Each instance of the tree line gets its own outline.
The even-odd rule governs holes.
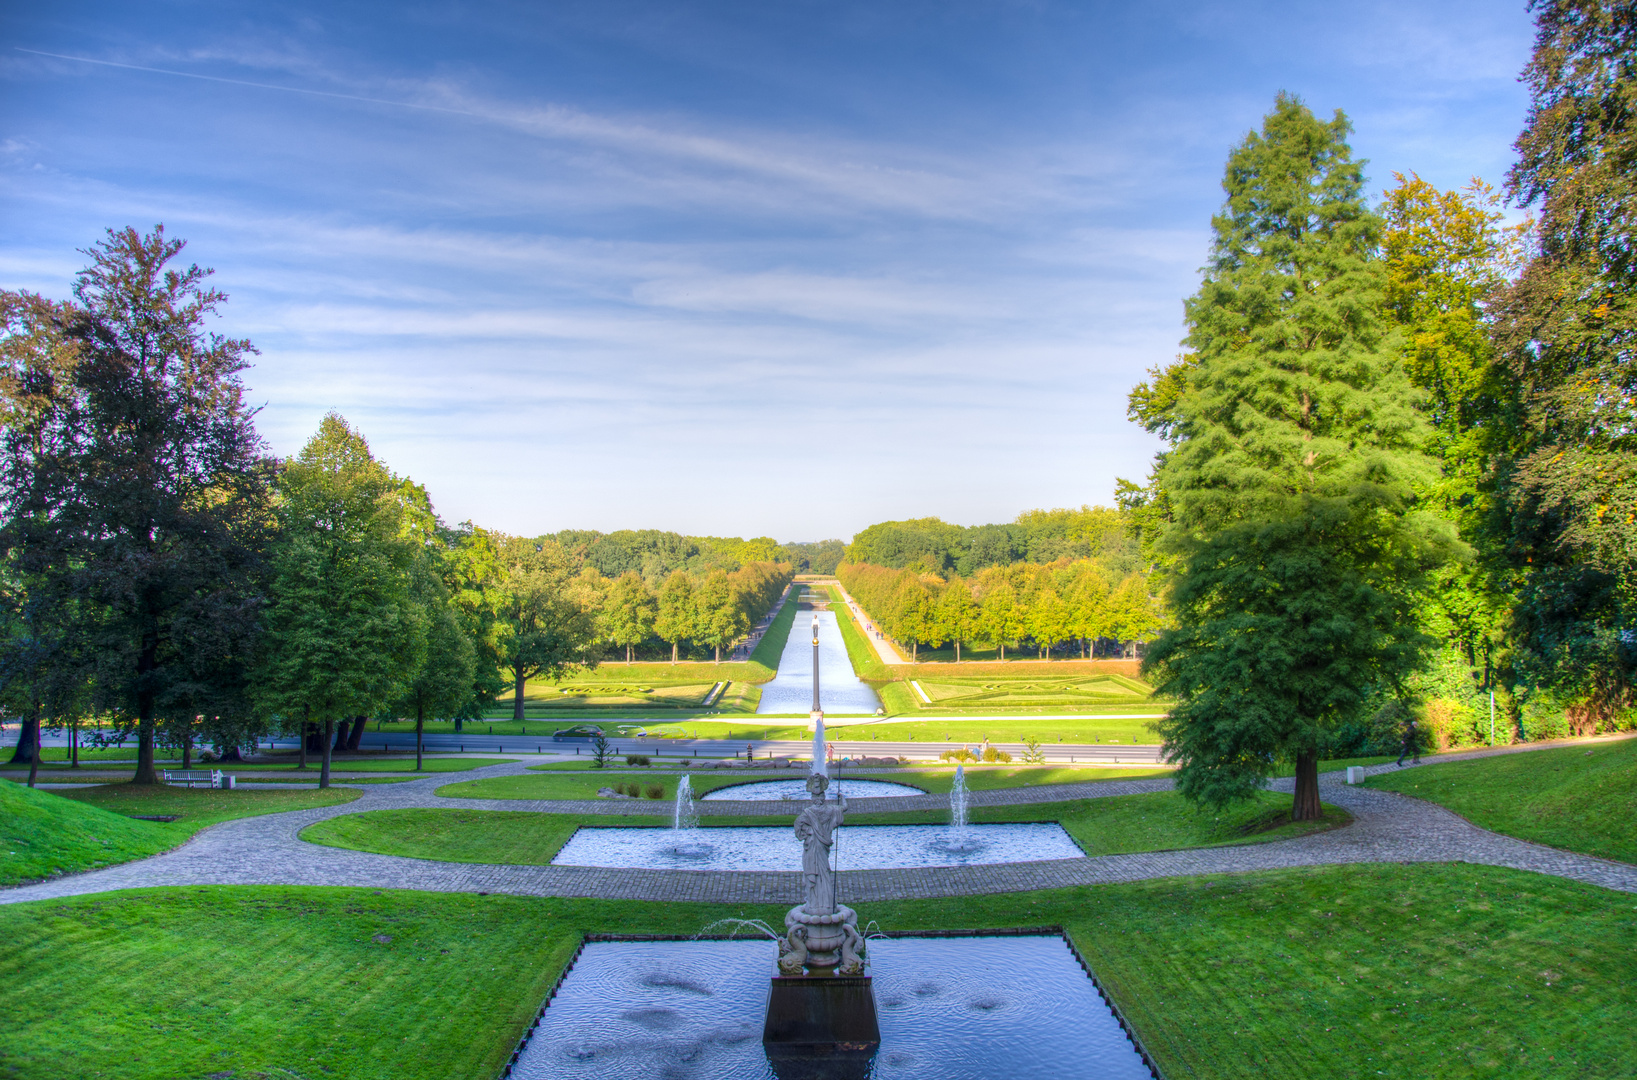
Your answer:
[[[885,634],[908,646],[914,661],[921,643],[937,648],[951,642],[958,663],[963,645],[980,643],[996,649],[1004,661],[1007,648],[1030,647],[1041,660],[1049,660],[1054,651],[1072,651],[1083,657],[1096,655],[1099,643],[1107,643],[1122,652],[1161,629],[1165,614],[1144,573],[1134,572],[1117,578],[1098,560],[1063,560],[1047,564],[1020,563],[985,568],[968,577],[858,563],[842,564],[837,577]]]
[[[789,563],[796,573],[833,574],[846,546],[839,540],[781,544],[766,536],[750,539],[690,536],[668,531],[645,529],[606,533],[590,530],[565,530],[542,537],[579,553],[581,558],[608,579],[635,572],[655,587],[679,569],[699,576],[717,570],[730,573],[754,563]]]
[[[1631,0],[1540,0],[1534,53],[1522,76],[1534,98],[1503,192],[1480,182],[1448,192],[1404,175],[1372,208],[1341,111],[1326,122],[1288,93],[1229,156],[1201,288],[1185,302],[1185,352],[1131,393],[1132,418],[1167,441],[1144,488],[1128,487],[1125,502],[1153,544],[1174,621],[1145,660],[1160,690],[1179,702],[1161,729],[1187,797],[1212,804],[1258,791],[1278,759],[1296,762],[1296,817],[1318,816],[1317,764],[1321,756],[1356,749],[1365,734],[1405,731],[1413,714],[1453,741],[1506,741],[1628,728],[1637,722],[1637,474],[1633,340],[1637,338],[1637,171],[1637,20]],[[1503,201],[1538,210],[1534,221],[1507,225]]]
[[[1086,506],[1075,509],[1029,510],[1010,523],[963,526],[946,523],[936,517],[876,523],[860,531],[846,548],[845,561],[856,564],[870,564],[896,569],[913,568],[939,576],[952,572],[967,579],[986,568],[1027,562],[1040,564],[1091,559],[1103,565],[1106,573],[1120,580],[1143,566],[1139,534],[1132,519],[1120,509]]]
[[[94,741],[136,740],[136,783],[155,783],[155,743],[181,747],[186,762],[195,743],[211,742],[231,756],[265,732],[300,733],[301,754],[320,753],[325,786],[333,750],[357,747],[369,717],[414,717],[418,736],[427,718],[476,718],[509,687],[520,718],[527,680],[595,666],[610,646],[630,650],[651,635],[719,650],[738,639],[791,581],[791,568],[758,542],[715,541],[714,552],[738,559],[733,566],[672,571],[656,595],[634,571],[605,577],[576,536],[528,538],[442,521],[423,487],[391,471],[341,416],[329,414],[299,454],[281,461],[269,453],[243,397],[241,377],[255,348],[209,329],[226,299],[160,226],[150,234],[109,230],[64,302],[25,292],[0,292],[0,707],[23,721],[15,759],[37,764],[40,730],[91,726]]]

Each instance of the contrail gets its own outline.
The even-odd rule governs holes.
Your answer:
[[[286,86],[116,62],[79,56],[66,55],[14,46],[15,51],[52,58],[103,66],[248,87],[427,111],[431,111],[482,118],[479,114],[467,110],[361,96],[357,95]]]

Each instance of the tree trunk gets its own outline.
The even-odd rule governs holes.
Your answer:
[[[720,665],[720,659],[721,647],[719,644],[714,647],[715,650],[714,655],[714,663]]]
[[[417,701],[416,726],[416,773],[423,770],[423,740],[424,718],[424,706]]]
[[[671,664],[674,665],[678,662],[678,642],[672,642],[672,651]]]
[[[918,642],[912,640],[912,663],[918,663]]]
[[[33,709],[35,714],[33,726],[33,742],[27,786],[32,789],[36,786],[41,746],[41,727],[43,726],[38,704],[34,704]]]
[[[235,744],[224,749],[220,756],[220,760],[224,762],[242,762],[245,760],[242,755],[240,746]]]
[[[345,751],[347,734],[349,729],[349,721],[344,718],[336,726],[334,739],[329,741],[333,741],[332,751]]]
[[[71,727],[70,732],[70,740],[71,768],[76,769],[80,768],[78,757],[79,744],[78,743],[78,731],[79,725],[76,721]]]
[[[1307,751],[1297,754],[1296,762],[1295,792],[1291,820],[1298,821],[1319,820],[1322,816],[1318,785],[1318,751]]]
[[[367,717],[359,716],[354,719],[351,730],[346,741],[346,750],[351,751],[356,751],[360,749],[362,735],[367,727]]]
[[[954,641],[955,651],[955,661],[957,664],[961,662],[961,643],[958,639]]]
[[[12,764],[25,764],[33,761],[35,757],[35,748],[37,737],[38,717],[27,717],[22,723],[17,744],[10,762]]]
[[[323,733],[323,752],[319,785],[319,789],[327,789],[330,785],[330,777],[333,748],[333,739],[334,721],[327,719],[324,724]]]
[[[453,722],[455,734],[459,734],[463,732],[464,718],[456,717]]]
[[[185,734],[182,738],[182,769],[185,771],[191,768],[191,763],[192,739],[191,734]]]
[[[1004,662],[1005,658],[1005,647],[1003,642],[999,644],[999,660]]]
[[[298,769],[307,769],[307,754],[310,723],[304,720],[300,727],[300,736],[298,740],[299,750],[299,758]],[[307,711],[304,707],[304,716]]]
[[[514,669],[515,681],[514,686],[514,708],[513,719],[521,724],[524,719],[524,700],[526,689],[526,676],[521,668]]]
[[[135,772],[131,783],[151,785],[159,783],[154,763],[155,733],[152,699],[151,695],[139,695],[138,758]]]

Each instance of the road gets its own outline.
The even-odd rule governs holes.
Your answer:
[[[615,737],[608,739],[617,754],[639,753],[668,758],[711,759],[745,758],[747,746],[757,759],[779,756],[809,756],[812,744],[806,740],[746,740]],[[422,740],[428,752],[440,752],[584,755],[592,753],[589,738],[558,741],[540,737],[471,733],[461,734],[427,734]],[[1040,749],[1049,763],[1159,764],[1159,745],[1101,743],[1097,744],[1042,743]],[[964,747],[977,751],[978,742],[848,740],[831,738],[834,756],[901,756],[916,760],[936,759],[942,752]],[[400,734],[365,732],[360,748],[400,753],[414,751],[413,739]],[[998,742],[991,744],[1012,754],[1016,764],[1022,762],[1023,744]],[[279,747],[297,747],[294,736],[275,741]]]

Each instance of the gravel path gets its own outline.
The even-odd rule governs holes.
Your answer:
[[[0,891],[0,904],[135,888],[208,884],[289,884],[677,901],[796,903],[801,899],[797,872],[720,872],[458,864],[352,851],[305,843],[297,834],[315,821],[372,810],[423,807],[668,817],[670,804],[644,801],[445,799],[433,793],[456,778],[440,775],[405,783],[364,787],[362,797],[348,804],[240,819],[208,828],[172,852],[128,864]],[[1296,839],[1248,845],[995,865],[848,872],[841,866],[841,891],[848,902],[995,893],[1176,876],[1362,862],[1467,862],[1533,871],[1637,893],[1637,866],[1562,851],[1483,830],[1434,804],[1387,792],[1347,786],[1336,772],[1321,777],[1321,798],[1354,815],[1350,826]],[[1168,777],[1052,785],[972,792],[972,805],[1021,805],[1169,790]],[[859,812],[947,807],[945,795],[848,801]],[[720,802],[709,805],[710,814],[746,816],[789,813],[788,803]],[[526,763],[510,763],[463,773],[459,779],[519,774]],[[1442,762],[1538,748],[1530,746],[1440,756]],[[1293,780],[1274,781],[1273,789],[1290,792]],[[1371,766],[1370,774],[1394,768]]]

